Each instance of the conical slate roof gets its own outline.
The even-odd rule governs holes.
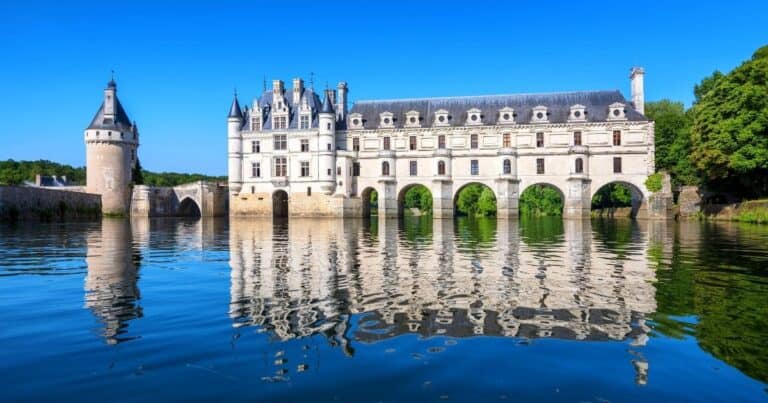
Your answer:
[[[242,113],[236,94],[235,96],[232,103],[228,117],[231,118],[237,118],[242,120],[243,116],[242,117]]]
[[[334,114],[335,112],[333,106],[333,104],[330,98],[330,94],[326,91],[325,97],[320,113],[327,113]]]
[[[132,124],[130,119],[124,109],[115,93],[114,97],[115,107],[115,114],[114,119],[105,117],[104,110],[104,100],[87,129],[104,129],[121,131],[125,130],[128,131],[132,130]],[[109,82],[108,87],[116,90],[116,85],[113,80]]]

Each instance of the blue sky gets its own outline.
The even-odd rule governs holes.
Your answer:
[[[728,71],[750,57],[757,48],[768,43],[768,2],[664,2],[628,1],[574,2],[434,2],[258,2],[241,0],[209,2],[112,1],[96,2],[1,2],[0,9],[0,159],[49,159],[82,167],[85,158],[82,133],[99,106],[110,71],[114,68],[120,98],[132,119],[138,120],[142,143],[139,152],[143,167],[156,171],[197,172],[224,175],[226,171],[226,115],[235,86],[242,102],[248,102],[261,91],[263,78],[289,80],[315,72],[315,88],[345,80],[349,83],[351,100],[366,99],[602,89],[619,89],[629,96],[628,68],[636,64],[646,68],[646,100],[669,98],[691,104],[693,85],[716,69]]]

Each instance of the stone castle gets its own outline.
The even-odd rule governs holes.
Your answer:
[[[227,120],[230,214],[238,216],[313,216],[358,217],[371,215],[371,196],[376,191],[378,216],[391,217],[402,216],[404,194],[415,185],[425,185],[432,194],[434,217],[452,217],[457,196],[462,187],[475,182],[486,186],[494,192],[500,217],[517,216],[520,193],[532,185],[547,184],[558,190],[565,201],[564,217],[588,217],[593,194],[609,183],[627,184],[633,195],[633,215],[648,217],[651,194],[643,183],[654,170],[654,123],[644,116],[643,68],[631,69],[631,102],[619,90],[360,101],[348,108],[348,83],[340,82],[336,89],[317,93],[297,77],[289,90],[281,80],[273,80],[272,87],[243,109],[235,95]]]

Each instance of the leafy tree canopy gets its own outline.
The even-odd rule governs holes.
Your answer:
[[[564,204],[563,199],[559,192],[553,187],[546,185],[533,185],[525,190],[520,196],[519,205],[519,210],[521,215],[526,216],[530,215],[535,216],[561,216]]]
[[[496,215],[496,201],[495,196],[492,190],[486,186],[479,184],[469,184],[461,189],[457,198],[456,207],[459,214],[469,216],[492,216]]]

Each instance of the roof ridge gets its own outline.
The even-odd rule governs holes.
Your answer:
[[[501,94],[481,95],[454,96],[440,97],[405,98],[380,99],[358,100],[353,103],[361,103],[365,104],[372,103],[395,102],[431,101],[453,100],[477,98],[492,98],[515,97],[545,96],[556,95],[572,95],[579,94],[602,93],[608,93],[621,92],[617,89],[613,89],[609,90],[592,90],[570,91],[561,92],[556,91],[552,92],[526,93]]]

